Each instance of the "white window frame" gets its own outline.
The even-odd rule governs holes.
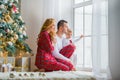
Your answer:
[[[84,33],[85,29],[84,31],[85,25],[84,26],[85,23],[85,18],[84,14],[85,16],[84,11],[84,7],[90,5],[92,5],[92,0],[88,1],[86,1],[79,3],[75,4],[75,0],[73,0],[73,27],[74,25],[75,23],[74,19],[75,19],[74,15],[75,17],[75,8],[78,8],[83,7],[83,35],[85,32]],[[77,68],[77,70],[86,71],[91,72],[92,70],[92,68],[85,68],[84,65],[85,60],[84,62],[85,58],[84,60],[85,54],[84,55],[85,49],[85,47],[84,49],[85,45],[85,39],[83,39],[83,66],[82,64],[83,67],[82,68],[80,67]],[[74,31],[75,33],[75,29],[74,28],[76,27],[74,27],[73,28],[73,36],[76,37],[74,34],[75,34]],[[92,25],[92,24],[91,23],[91,25]]]
[[[73,30],[73,35],[75,38],[75,28],[74,30],[75,26],[74,27],[75,23],[74,19],[75,21],[75,19],[74,15],[75,17],[75,8],[78,8],[83,7],[83,35],[85,32],[84,33],[85,29],[84,31],[85,28],[85,11],[84,13],[85,9],[84,10],[85,6],[93,5],[92,4],[92,0],[88,1],[86,1],[84,0],[83,2],[75,4],[75,0],[73,0],[73,27],[74,25]],[[85,68],[84,65],[85,60],[84,62],[85,52],[84,54],[85,50],[85,39],[83,39],[83,67],[81,68],[78,67],[78,70],[86,71],[90,71],[91,73],[92,69],[93,68]],[[107,34],[101,34],[101,36],[108,36],[108,32]],[[92,38],[92,33],[91,35],[88,36]],[[105,72],[105,70],[102,71]],[[91,42],[92,44],[92,39]],[[103,14],[102,16],[104,16]],[[107,16],[106,15],[106,17],[107,17]],[[92,25],[92,24],[91,23],[91,25]],[[107,28],[108,28],[108,27],[107,26]],[[91,53],[92,55],[92,52]]]

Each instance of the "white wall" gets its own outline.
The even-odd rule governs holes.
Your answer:
[[[37,46],[36,41],[38,34],[40,30],[40,28],[44,21],[43,20],[43,15],[44,17],[43,10],[43,4],[44,6],[45,2],[44,5],[42,1],[44,0],[21,0],[21,9],[22,17],[26,23],[27,28],[27,32],[26,30],[28,37],[28,38],[27,42],[33,51],[33,53],[36,53]],[[59,4],[60,6],[60,15],[59,19],[63,19],[67,20],[70,24],[71,27],[72,24],[72,13],[71,9],[72,9],[71,7],[72,3],[71,1],[73,0],[60,0]],[[34,62],[35,58],[33,56],[32,60],[31,65],[32,63],[32,71],[34,67],[35,69]],[[67,3],[69,4],[66,4]]]
[[[109,13],[108,11],[109,17],[108,15],[109,20],[108,18],[109,30],[109,50],[110,56],[109,54],[110,67],[113,79],[114,80],[120,80],[120,0],[109,0],[108,6],[109,4],[108,8],[109,6]]]
[[[69,27],[73,28],[71,27],[73,27],[73,12],[72,11],[73,7],[72,9],[73,2],[72,4],[73,0],[60,0],[60,19],[64,19],[68,21],[69,25]],[[67,5],[67,3],[68,3],[68,4]]]

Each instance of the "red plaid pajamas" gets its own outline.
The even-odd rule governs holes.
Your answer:
[[[68,58],[70,58],[72,55],[75,49],[75,46],[73,44],[69,44],[68,46],[63,47],[60,51],[61,54]]]
[[[64,60],[61,60],[59,59],[59,60],[56,60],[54,56],[52,56],[52,52],[54,48],[52,45],[49,34],[45,31],[40,34],[39,41],[38,41],[38,48],[37,48],[36,61],[35,61],[35,64],[39,69],[45,69],[45,71],[57,71],[58,70],[68,71],[71,70],[73,68],[73,65],[71,63]],[[66,48],[63,48],[63,50],[61,52],[62,55],[64,53],[67,58],[67,55],[65,54],[65,52],[67,53],[67,51],[70,52],[68,53],[69,55],[68,57],[72,55],[72,52],[74,51],[73,49],[70,49],[71,46],[70,47],[68,47],[69,49],[67,49],[67,51],[65,51],[64,49],[66,49]],[[72,51],[71,51],[72,50]],[[70,54],[69,54],[70,53]]]

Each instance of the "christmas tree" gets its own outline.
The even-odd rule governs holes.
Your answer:
[[[17,0],[0,0],[0,51],[1,55],[3,53],[4,55],[4,52],[8,52],[10,54],[14,55],[16,52],[16,50],[20,50],[31,53],[31,49],[29,48],[28,44],[25,43],[25,41],[28,37],[27,38],[26,31],[25,22],[23,20],[19,11],[19,1]]]

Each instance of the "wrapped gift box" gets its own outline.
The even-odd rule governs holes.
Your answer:
[[[30,71],[30,57],[22,57],[20,58],[16,58],[15,61],[15,70],[18,72],[26,72]]]
[[[5,64],[9,63],[13,65],[11,66],[15,66],[15,57],[5,57],[7,58],[0,57],[0,63],[4,64],[5,62]]]
[[[9,63],[13,66],[15,71],[18,72],[26,72],[30,71],[30,57],[20,57],[22,58],[14,57],[8,57],[6,58],[0,57],[0,65],[5,64]],[[1,66],[0,66],[0,70],[1,70]]]
[[[5,57],[0,57],[0,73],[2,70],[2,65],[4,64],[8,64],[8,63],[12,65],[14,68],[15,66],[15,57],[9,57],[3,58]]]

